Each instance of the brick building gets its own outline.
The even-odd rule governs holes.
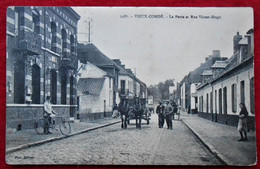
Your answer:
[[[254,71],[254,32],[251,28],[243,38],[238,32],[234,37],[233,42],[233,54],[228,60],[220,62],[215,62],[215,64],[211,66],[211,68],[202,74],[203,82],[197,89],[199,101],[199,116],[206,118],[213,121],[218,122],[225,124],[232,125],[237,125],[238,119],[238,115],[240,111],[239,106],[240,103],[245,103],[246,106],[249,113],[249,119],[250,129],[254,128],[255,120],[254,118],[255,114],[255,102]]]
[[[19,129],[32,128],[34,120],[42,116],[43,106],[46,96],[51,96],[54,107],[58,112],[65,112],[66,116],[74,117],[75,113],[76,93],[76,81],[75,77],[77,70],[77,24],[80,17],[71,7],[28,7],[9,7],[7,10],[7,53],[6,57],[7,63],[6,93],[7,109],[7,127]]]

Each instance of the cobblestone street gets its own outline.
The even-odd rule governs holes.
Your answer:
[[[221,162],[205,148],[202,144],[181,121],[173,121],[174,129],[168,131],[165,125],[164,128],[158,128],[156,115],[152,115],[152,119],[150,125],[146,125],[144,120],[141,130],[135,128],[134,122],[133,120],[127,129],[121,129],[120,124],[116,124],[111,126],[95,130],[82,134],[61,140],[53,142],[8,154],[5,161],[9,164],[88,164],[125,164],[133,165],[137,164],[176,165],[221,165]]]

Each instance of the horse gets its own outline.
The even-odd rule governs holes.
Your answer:
[[[135,98],[133,106],[133,111],[135,115],[136,123],[136,128],[142,129],[141,128],[141,124],[143,109],[142,111],[142,106],[140,102],[139,98]]]
[[[127,99],[122,99],[119,104],[119,109],[121,117],[121,128],[125,128],[126,130],[127,126],[128,115],[129,109],[129,105],[127,101]]]

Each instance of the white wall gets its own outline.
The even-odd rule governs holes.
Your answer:
[[[224,97],[223,99],[224,94],[223,90],[225,86],[227,89],[227,114],[234,115],[238,115],[240,111],[239,107],[241,94],[240,91],[240,82],[243,81],[245,82],[245,104],[249,113],[249,115],[253,116],[255,115],[250,112],[250,79],[255,76],[254,75],[254,71],[253,67],[252,67],[247,70],[243,71],[238,74],[221,81],[215,82],[212,86],[208,85],[198,90],[198,98],[203,95],[203,112],[206,112],[206,95],[208,92],[209,96],[209,111],[210,109],[210,92],[212,91],[212,87],[213,87],[213,112],[214,114],[216,109],[218,114],[219,114],[219,89],[222,89],[222,114],[224,114]],[[237,101],[236,103],[237,109],[236,113],[232,111],[232,104],[231,87],[233,84],[237,84]],[[217,90],[217,106],[215,109],[215,90]]]
[[[132,93],[133,95],[134,90],[133,92],[134,88],[134,83],[133,79],[129,76],[125,75],[119,75],[119,89],[121,89],[121,80],[125,80],[125,89],[127,90],[128,89],[130,93]]]
[[[91,113],[102,112],[106,111],[107,112],[112,111],[113,105],[113,78],[109,77],[106,72],[94,65],[88,62],[86,65],[86,69],[82,69],[78,72],[81,74],[80,78],[105,78],[104,84],[103,85],[99,96],[87,95],[83,94],[79,92],[80,100],[80,113]],[[104,107],[104,100],[106,100],[106,104]],[[106,110],[103,110],[105,106]],[[82,64],[78,65],[81,66],[81,65]]]

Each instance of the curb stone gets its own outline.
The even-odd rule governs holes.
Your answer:
[[[39,141],[31,143],[20,145],[19,146],[7,149],[6,150],[6,154],[8,154],[25,149],[27,149],[31,147],[37,146],[47,143],[59,140],[70,137],[77,135],[82,134],[86,132],[98,129],[105,127],[121,122],[122,121],[115,121],[117,122],[113,122],[105,124],[104,124],[94,127],[92,127],[85,129],[72,133],[67,136],[62,136],[54,137]]]
[[[223,164],[224,165],[232,165],[233,163],[229,160],[226,158],[220,153],[209,143],[198,133],[190,126],[184,121],[186,120],[182,120],[182,121],[192,132],[205,146],[208,150],[209,148],[209,151],[217,157]]]

